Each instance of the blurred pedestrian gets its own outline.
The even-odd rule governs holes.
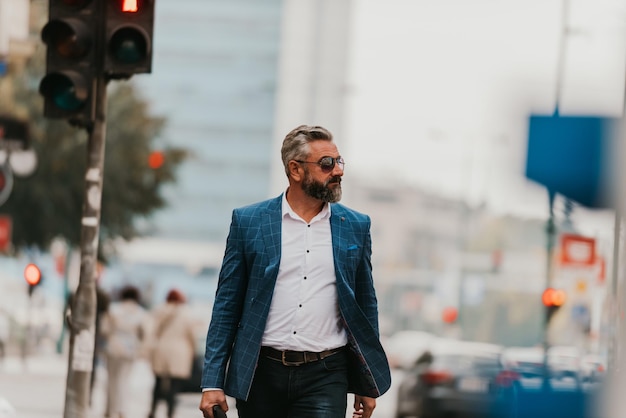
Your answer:
[[[191,375],[195,351],[195,345],[194,320],[185,305],[186,297],[182,292],[176,289],[171,289],[167,294],[166,303],[155,310],[152,316],[153,335],[152,337],[150,357],[152,369],[155,376],[155,381],[149,418],[153,418],[160,399],[166,400],[167,405],[167,418],[174,418],[178,394],[185,379],[188,379]]]
[[[101,326],[101,332],[105,340],[106,366],[108,375],[107,382],[107,397],[105,417],[110,418],[123,418],[127,407],[127,396],[129,392],[129,378],[135,362],[139,356],[142,348],[142,343],[145,337],[148,318],[147,311],[140,304],[140,292],[136,287],[126,286],[120,292],[120,300],[110,304],[108,311],[103,316]]]
[[[292,130],[283,141],[281,155],[289,186],[282,196],[234,210],[207,337],[202,383],[203,392],[200,408],[205,418],[213,418],[213,405],[228,410],[225,394],[235,398],[239,418],[270,418],[305,417],[345,418],[348,393],[354,393],[354,417],[369,418],[376,405],[376,398],[388,390],[391,383],[389,365],[379,339],[378,311],[371,266],[370,217],[339,204],[344,163],[329,131],[322,127],[302,125]]]
[[[105,338],[102,334],[101,327],[103,317],[108,311],[110,303],[110,297],[108,293],[99,286],[97,281],[96,294],[96,308],[95,331],[95,337],[93,363],[90,386],[90,404],[91,404],[94,385],[96,377],[96,370],[105,363],[105,355],[104,351],[105,347]]]

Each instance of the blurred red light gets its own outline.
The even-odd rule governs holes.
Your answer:
[[[163,153],[159,151],[154,151],[149,154],[148,164],[151,169],[157,169],[161,167],[164,163],[165,161],[165,157]]]
[[[429,385],[438,385],[446,383],[452,381],[452,376],[449,372],[445,371],[439,371],[431,370],[422,374],[420,377],[423,382]]]
[[[34,286],[40,282],[41,278],[41,272],[38,266],[30,262],[25,268],[24,273],[24,277],[26,281],[29,285]]]
[[[557,307],[562,306],[565,302],[567,297],[566,292],[560,289],[548,288],[543,292],[542,297],[542,301],[545,306],[553,306]]]
[[[496,376],[496,384],[501,387],[506,388],[511,387],[515,381],[519,380],[520,376],[517,372],[509,370],[504,370]]]
[[[122,11],[125,12],[133,13],[138,11],[138,0],[123,0]]]
[[[446,323],[451,324],[455,322],[457,320],[458,316],[458,310],[454,307],[447,307],[443,310],[442,315],[442,320]]]

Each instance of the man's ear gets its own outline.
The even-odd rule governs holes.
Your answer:
[[[302,166],[297,162],[293,160],[289,161],[288,165],[290,176],[294,181],[300,181],[302,178],[303,173]]]

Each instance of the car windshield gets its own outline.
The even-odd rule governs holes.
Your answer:
[[[447,354],[436,357],[432,367],[446,369],[458,372],[461,372],[473,370],[480,370],[486,373],[493,374],[497,373],[500,368],[499,361],[497,356],[480,355],[470,354]]]

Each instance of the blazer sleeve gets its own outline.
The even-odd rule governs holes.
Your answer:
[[[372,253],[370,228],[371,222],[369,216],[366,216],[366,221],[361,224],[361,229],[360,233],[363,244],[363,248],[356,273],[355,288],[355,295],[357,303],[376,332],[379,338],[378,314],[377,301],[373,279],[371,257]]]
[[[218,284],[210,323],[207,334],[203,372],[201,384],[202,388],[224,388],[226,368],[240,319],[247,286],[247,268],[244,251],[243,232],[237,210],[233,210],[229,234],[227,239],[225,253],[219,275]]]

